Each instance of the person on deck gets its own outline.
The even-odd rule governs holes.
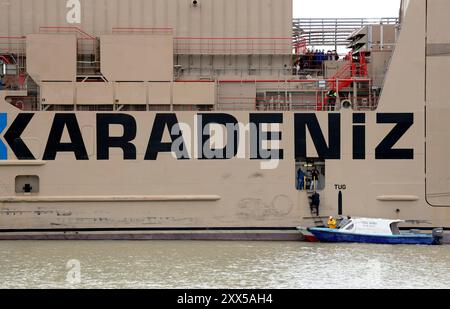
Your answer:
[[[304,190],[305,188],[305,178],[306,176],[302,169],[300,167],[297,172],[297,190]]]
[[[335,218],[331,216],[330,217],[327,224],[329,229],[336,229],[337,227],[337,222]]]
[[[318,182],[319,177],[320,173],[317,168],[314,168],[311,172],[311,179],[310,190],[317,190]]]
[[[320,206],[320,196],[317,192],[313,192],[315,193],[309,197],[311,201],[310,200],[310,204],[311,214],[314,215],[319,216],[320,214],[319,208]]]
[[[333,90],[328,91],[327,95],[328,101],[328,107],[330,111],[335,111],[336,102],[337,98],[337,94],[335,90],[331,89]]]

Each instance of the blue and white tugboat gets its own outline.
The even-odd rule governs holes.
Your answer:
[[[438,245],[442,244],[443,234],[443,229],[435,229],[432,234],[425,234],[413,231],[401,232],[398,224],[406,222],[401,220],[372,219],[366,218],[351,218],[342,221],[337,228],[309,228],[308,231],[314,235],[320,242],[337,243],[358,243],[381,244],[390,244],[395,245],[399,244],[410,245]]]

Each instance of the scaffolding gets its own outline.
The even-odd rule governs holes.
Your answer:
[[[399,18],[393,17],[385,17],[383,18],[298,18],[293,20],[293,41],[294,46],[305,45],[305,41],[308,47],[313,48],[321,46],[333,46],[336,51],[341,46],[348,46],[348,38],[353,32],[358,30],[365,26],[377,24],[390,25],[395,25],[399,24]]]

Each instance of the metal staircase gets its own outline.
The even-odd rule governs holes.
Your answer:
[[[362,51],[359,55],[359,61],[355,62],[350,52],[348,56],[350,60],[341,68],[337,72],[332,78],[327,81],[327,87],[328,91],[334,90],[333,91],[338,94],[342,90],[349,87],[359,78],[368,78],[368,67],[365,54]],[[323,103],[318,100],[317,110],[319,111],[323,110],[324,107],[328,106],[328,102],[329,98],[325,97]]]

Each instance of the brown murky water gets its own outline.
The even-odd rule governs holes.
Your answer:
[[[384,246],[311,244],[291,242],[168,242],[164,241],[144,242],[82,242],[0,242],[0,288],[450,288],[450,246],[431,247],[413,246]]]

